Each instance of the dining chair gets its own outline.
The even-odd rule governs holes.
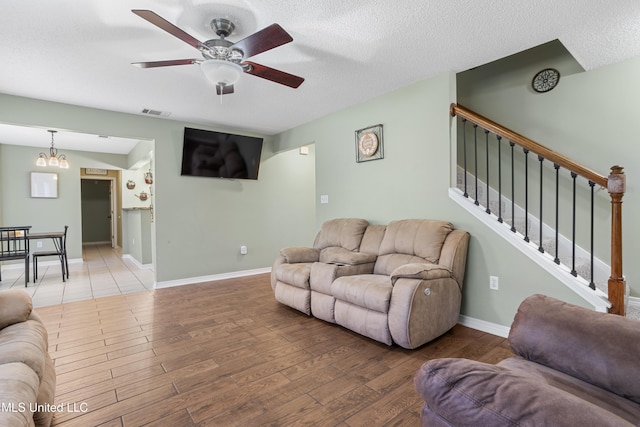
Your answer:
[[[67,235],[68,227],[69,226],[65,225],[63,235],[61,239],[60,243],[55,245],[55,250],[45,251],[37,251],[32,253],[34,282],[37,280],[38,274],[38,263],[37,265],[38,258],[42,257],[57,256],[60,260],[61,264],[62,276],[63,281],[67,281],[64,279],[69,277],[67,256],[66,247]]]
[[[28,234],[31,226],[20,226],[18,227],[0,227],[0,261],[24,259],[25,263],[25,287],[27,286],[29,279],[29,243]]]

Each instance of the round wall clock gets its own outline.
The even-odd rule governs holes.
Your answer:
[[[555,88],[558,83],[560,78],[560,74],[558,70],[552,68],[548,68],[540,71],[534,76],[531,84],[534,91],[541,93],[547,92]]]

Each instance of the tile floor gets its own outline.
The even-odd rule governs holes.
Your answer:
[[[85,300],[107,296],[152,290],[154,285],[154,272],[150,269],[141,269],[132,260],[122,257],[120,248],[112,248],[108,245],[88,245],[83,247],[83,262],[69,262],[69,278],[66,282],[62,281],[60,264],[53,257],[41,259],[38,263],[38,280],[33,284],[33,275],[26,289],[24,285],[24,268],[2,266],[2,281],[0,281],[0,289],[19,288],[27,291],[32,296],[34,307],[40,307],[70,302]]]

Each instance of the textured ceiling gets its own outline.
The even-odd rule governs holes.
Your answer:
[[[137,114],[145,108],[168,112],[173,119],[274,134],[426,78],[447,71],[460,72],[553,40],[558,38],[586,71],[640,55],[640,3],[636,0],[599,1],[581,0],[490,1],[486,0],[410,0],[399,2],[375,0],[265,0],[259,1],[137,0],[21,0],[2,2],[0,17],[0,92],[9,94]],[[215,37],[208,24],[213,17],[228,17],[237,23],[237,32],[228,38],[235,42],[277,21],[295,41],[253,57],[252,61],[304,77],[306,81],[296,90],[245,74],[235,86],[235,93],[220,98],[196,65],[143,69],[130,66],[130,62],[198,58],[200,52],[130,12],[134,9],[150,9],[202,41]]]

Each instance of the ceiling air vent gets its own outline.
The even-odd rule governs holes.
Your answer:
[[[164,112],[162,111],[145,108],[141,111],[144,114],[160,117],[166,117],[170,116],[171,113],[169,112]]]

